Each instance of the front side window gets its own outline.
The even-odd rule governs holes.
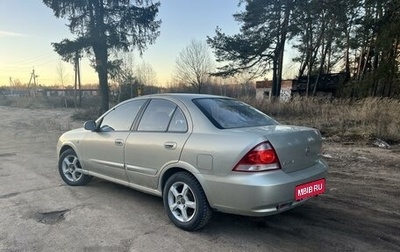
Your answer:
[[[103,117],[100,128],[100,131],[129,131],[131,127],[133,122],[137,115],[141,107],[142,107],[146,100],[134,100],[136,101],[131,101],[120,105],[116,107]]]
[[[193,101],[197,106],[204,114],[217,128],[224,129],[234,128],[251,127],[274,125],[278,124],[275,120],[264,114],[258,110],[242,102],[233,99],[221,98],[201,98],[193,100]]]

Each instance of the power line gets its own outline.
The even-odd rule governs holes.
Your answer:
[[[48,54],[36,56],[30,58],[20,59],[16,60],[18,61],[12,61],[8,62],[9,65],[14,64],[22,64],[20,63],[30,64],[34,62],[49,58],[50,57],[55,55],[52,53],[48,53]]]

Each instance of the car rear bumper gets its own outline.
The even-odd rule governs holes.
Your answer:
[[[265,216],[274,214],[288,210],[305,202],[307,199],[299,201],[295,201],[295,189],[298,185],[325,178],[327,174],[327,164],[321,160],[316,164],[308,168],[289,173],[286,173],[281,170],[266,172],[255,173],[241,172],[232,172],[230,175],[221,177],[210,175],[204,175],[205,183],[204,188],[211,207],[216,210],[222,212],[250,216]]]

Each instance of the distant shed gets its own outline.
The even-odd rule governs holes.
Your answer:
[[[347,81],[349,77],[347,73],[334,73],[330,74],[325,74],[321,75],[316,88],[316,95],[331,96],[335,96],[336,93],[341,85],[343,85],[345,81]],[[306,95],[307,87],[307,81],[309,84],[309,94],[312,94],[318,75],[313,75],[309,77],[309,82],[307,76],[302,76],[295,80],[293,82],[291,93],[292,96],[298,95],[303,96],[301,95]]]
[[[272,81],[266,80],[262,81],[256,81],[256,98],[257,100],[261,100],[267,98],[267,99],[271,98],[272,94]],[[283,100],[289,100],[291,95],[292,84],[293,80],[282,80],[281,82],[281,86],[280,99]]]

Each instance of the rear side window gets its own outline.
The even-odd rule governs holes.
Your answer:
[[[217,128],[224,129],[235,128],[252,127],[274,125],[278,124],[276,121],[258,110],[242,102],[233,99],[223,98],[201,98],[197,99],[192,100],[197,106],[205,115]]]
[[[174,114],[172,118],[172,120],[168,129],[168,132],[178,132],[180,133],[187,132],[188,128],[187,122],[185,117],[182,111],[179,107],[177,107]]]
[[[137,130],[140,131],[166,132],[168,128],[172,116],[176,108],[175,104],[169,101],[160,99],[153,99],[149,104],[146,109],[144,113],[140,122]]]
[[[186,119],[181,109],[174,103],[166,100],[160,99],[154,99],[150,101],[150,102],[145,111],[139,124],[137,129],[138,131],[161,132],[186,133],[188,129],[188,124]]]

